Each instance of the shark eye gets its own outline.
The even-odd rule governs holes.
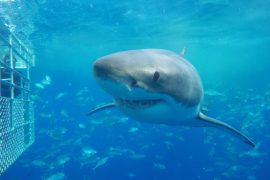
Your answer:
[[[160,73],[156,71],[155,71],[153,75],[153,80],[154,82],[158,81],[160,77]]]

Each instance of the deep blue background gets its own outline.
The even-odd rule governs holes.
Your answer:
[[[269,77],[270,17],[269,10],[270,2],[266,0],[183,0],[179,1],[151,0],[146,1],[138,0],[125,1],[107,0],[33,0],[21,1],[0,2],[1,19],[10,24],[13,31],[31,47],[36,57],[36,65],[31,71],[33,95],[41,99],[35,101],[36,131],[36,141],[8,170],[0,179],[45,179],[57,173],[62,173],[66,179],[158,179],[250,179],[270,179],[268,171],[270,166],[269,151],[270,84]],[[199,128],[170,127],[159,125],[143,124],[130,119],[124,123],[118,121],[125,116],[116,109],[100,113],[90,118],[85,115],[92,108],[99,104],[112,101],[111,97],[99,88],[92,77],[92,64],[98,57],[121,50],[145,48],[161,48],[179,52],[186,45],[186,58],[197,68],[203,81],[206,92],[204,104],[209,110],[208,114],[223,120],[237,127],[252,138],[260,146],[253,151],[240,141],[218,130]],[[81,161],[82,148],[88,146],[98,151],[95,157],[109,157],[108,162],[94,171],[91,169],[96,165],[96,161],[90,164],[90,160]],[[113,156],[107,153],[111,147],[118,147],[124,151],[128,149],[146,157],[134,160],[129,153]],[[52,79],[51,84],[42,89],[37,88],[34,84],[42,82],[46,75]],[[71,158],[63,165],[57,166],[58,158],[64,156]],[[33,160],[40,160],[47,165],[40,167],[33,164]],[[82,105],[78,104],[78,96],[86,101]],[[132,133],[128,132],[133,127],[137,127],[139,131]],[[56,99],[58,93],[67,93],[62,98]],[[154,162],[163,165],[165,169],[155,167]],[[77,95],[78,91],[88,88],[82,95]],[[212,95],[209,91],[221,93],[220,95]],[[79,128],[78,124],[84,124],[85,128]],[[85,162],[89,162],[88,166],[81,166]],[[44,114],[52,116],[47,119]],[[178,140],[180,135],[184,140]],[[149,148],[142,148],[147,144]],[[60,113],[65,111],[67,115]]]

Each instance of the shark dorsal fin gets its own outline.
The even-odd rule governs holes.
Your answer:
[[[186,46],[184,46],[180,53],[181,56],[184,56],[186,51]]]

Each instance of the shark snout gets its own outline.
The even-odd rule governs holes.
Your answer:
[[[109,81],[112,83],[118,84],[124,86],[131,88],[137,87],[138,84],[137,83],[136,79],[132,77],[129,73],[126,72],[125,67],[126,66],[121,66],[121,64],[116,63],[115,60],[107,58],[103,58],[96,61],[93,66],[93,70],[95,78],[102,81]]]
[[[108,67],[107,63],[106,63],[102,61],[96,61],[94,64],[93,69],[95,77],[100,78],[104,78],[108,77],[110,68]]]

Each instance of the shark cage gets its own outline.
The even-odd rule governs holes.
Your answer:
[[[33,103],[30,98],[30,68],[34,66],[34,57],[22,42],[1,22],[0,23],[0,63],[1,67],[0,76],[0,144],[0,176],[4,173],[11,164],[15,162],[18,157],[33,143],[35,138],[34,127],[34,114]]]

